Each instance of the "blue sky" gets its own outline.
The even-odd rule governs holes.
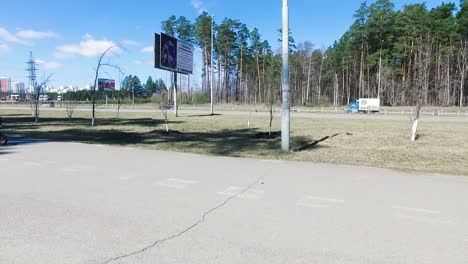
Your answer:
[[[152,51],[153,33],[160,31],[161,21],[173,14],[178,16],[183,15],[192,20],[203,10],[213,13],[217,22],[226,17],[237,19],[247,24],[249,28],[257,27],[273,48],[277,48],[278,29],[281,25],[281,0],[212,0],[130,1],[88,0],[74,1],[52,0],[11,0],[2,2],[2,14],[0,18],[0,76],[7,76],[15,80],[26,81],[25,63],[31,50],[40,63],[40,76],[54,73],[51,86],[72,85],[83,86],[92,82],[94,70],[98,54],[102,49],[113,43],[122,43],[124,48],[117,51],[118,55],[110,58],[112,63],[120,65],[126,74],[137,74],[144,82],[148,76],[166,79],[166,73],[152,68]],[[289,0],[290,10],[290,24],[296,42],[310,41],[318,48],[324,48],[330,45],[344,33],[353,21],[353,14],[362,1],[358,0]],[[103,72],[102,77],[119,79],[118,73],[110,69]],[[396,7],[400,8],[405,4],[420,2],[411,0],[395,0]],[[199,68],[200,61],[198,51],[195,56],[197,77],[200,73]],[[443,2],[428,0],[426,5],[433,7]]]

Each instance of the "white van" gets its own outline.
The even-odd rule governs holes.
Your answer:
[[[358,100],[359,104],[359,112],[379,112],[380,110],[380,99],[378,98],[361,98]]]

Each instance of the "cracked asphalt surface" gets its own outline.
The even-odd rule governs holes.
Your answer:
[[[466,264],[468,257],[468,178],[455,176],[412,174],[372,168],[328,165],[307,163],[214,157],[96,145],[50,142],[13,138],[10,147],[0,148],[0,263],[74,263],[295,263],[371,263]]]

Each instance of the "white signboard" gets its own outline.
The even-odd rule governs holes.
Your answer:
[[[192,74],[193,72],[193,50],[192,46],[183,42],[179,40],[177,42],[177,72],[185,74]]]

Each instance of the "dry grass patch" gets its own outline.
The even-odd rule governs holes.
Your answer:
[[[294,118],[292,122],[292,145],[294,150],[309,145],[305,150],[284,154],[279,151],[280,143],[278,138],[259,137],[258,133],[268,132],[268,117],[251,117],[251,129],[247,128],[247,116],[193,116],[187,115],[177,118],[169,116],[169,125],[170,133],[164,133],[165,129],[163,118],[159,112],[149,113],[120,113],[120,119],[115,119],[115,114],[102,112],[97,114],[97,127],[90,128],[90,114],[85,112],[76,112],[73,120],[69,120],[65,112],[45,111],[41,112],[42,118],[37,126],[33,124],[30,115],[27,111],[2,110],[0,114],[4,117],[6,133],[18,133],[33,137],[46,138],[55,140],[133,146],[151,149],[165,150],[215,155],[294,160],[353,165],[361,165],[409,171],[441,173],[460,175],[468,175],[468,123],[458,122],[426,122],[422,119],[419,132],[421,136],[415,144],[409,141],[410,121],[376,120],[353,120]],[[274,118],[274,131],[279,131],[279,117]]]

